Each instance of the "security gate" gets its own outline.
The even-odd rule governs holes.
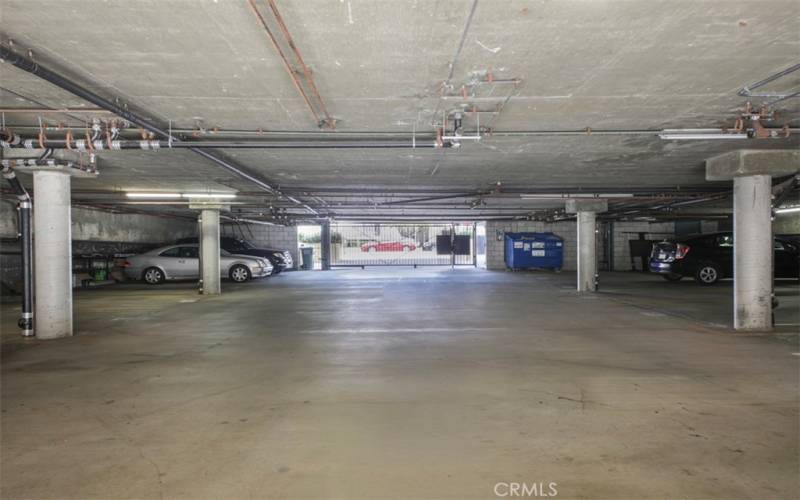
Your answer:
[[[463,265],[475,265],[475,225],[471,223],[467,224],[434,224],[412,223],[397,224],[383,223],[370,224],[364,223],[332,223],[331,228],[331,265],[339,267],[390,266]]]

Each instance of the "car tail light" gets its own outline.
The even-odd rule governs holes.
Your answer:
[[[120,263],[120,267],[125,268],[131,267],[131,263],[129,261],[125,260]]]
[[[676,250],[675,259],[678,260],[685,258],[688,253],[690,249],[689,245],[681,244],[680,243],[676,245]]]

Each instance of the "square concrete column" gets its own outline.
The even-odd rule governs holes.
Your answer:
[[[199,262],[202,285],[201,293],[205,295],[215,295],[221,293],[220,239],[219,211],[230,209],[229,205],[221,204],[216,201],[197,200],[191,199],[189,207],[201,211],[198,219],[199,225]]]
[[[73,335],[73,309],[72,286],[70,173],[60,171],[38,170],[33,172],[35,205],[33,213],[34,225],[34,264],[36,336],[41,339],[53,339]]]
[[[774,250],[771,220],[772,198],[772,176],[789,175],[800,171],[800,152],[793,150],[739,150],[714,157],[706,161],[706,180],[734,180],[734,329],[749,331],[767,331],[772,329],[773,261]]]
[[[566,211],[577,215],[577,291],[582,292],[596,292],[597,284],[596,224],[597,213],[607,211],[607,201],[595,199],[582,200],[578,199],[567,200]]]
[[[773,261],[774,254],[771,221],[771,198],[772,178],[768,175],[734,177],[734,328],[740,330],[769,330],[772,326]]]
[[[212,209],[202,209],[200,216],[201,235],[200,242],[200,267],[202,283],[202,293],[207,295],[221,294],[220,256],[220,242],[219,211]]]

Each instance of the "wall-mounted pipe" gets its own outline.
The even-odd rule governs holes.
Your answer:
[[[33,258],[31,214],[32,210],[32,202],[29,195],[11,168],[3,165],[2,174],[8,182],[18,199],[18,215],[23,281],[22,307],[21,316],[18,322],[23,337],[34,337],[33,307],[34,294],[33,287]]]
[[[84,140],[50,139],[40,141],[35,138],[22,138],[17,135],[0,132],[0,146],[7,148],[39,149],[43,146],[50,149],[69,149],[81,152],[111,150],[131,150],[189,149],[204,156],[210,153],[198,151],[204,149],[427,149],[441,147],[452,147],[451,143],[446,141],[442,146],[438,146],[434,141],[423,143],[418,140],[415,143],[411,141],[341,141],[329,140],[311,141],[307,140],[299,141],[196,141],[172,142],[165,140],[120,140],[106,141],[102,140],[88,141]],[[238,168],[229,165],[228,169],[235,168],[240,176],[248,175]],[[274,188],[269,188],[274,192]]]
[[[166,140],[173,145],[183,142],[181,138],[175,137],[166,130],[147,119],[141,117],[118,104],[102,97],[61,75],[5,47],[0,46],[0,60],[7,62],[18,68],[41,78],[95,105],[112,112],[121,118],[139,126]],[[257,185],[261,189],[272,194],[280,194],[280,192],[258,176],[248,172],[246,168],[232,162],[210,152],[202,151],[194,147],[189,147],[189,150],[201,155],[231,173]],[[317,214],[315,210],[311,209],[312,213]]]

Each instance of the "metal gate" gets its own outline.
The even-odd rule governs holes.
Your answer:
[[[475,225],[471,223],[467,224],[379,223],[375,224],[361,223],[332,223],[331,228],[331,265],[341,267],[390,266],[463,265],[476,265],[475,250]]]

